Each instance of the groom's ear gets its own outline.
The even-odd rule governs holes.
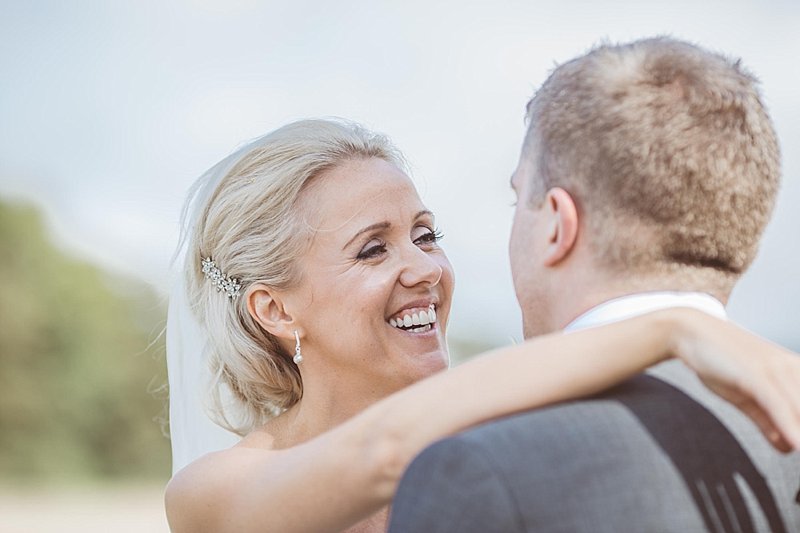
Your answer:
[[[544,256],[544,264],[549,267],[555,266],[567,258],[576,245],[579,223],[576,203],[572,196],[564,189],[557,187],[547,191],[544,207],[547,218],[547,224],[546,228],[547,236],[546,250]]]
[[[292,340],[294,339],[295,322],[291,314],[287,310],[281,292],[262,283],[256,283],[247,291],[247,309],[252,318],[264,329],[275,337]]]

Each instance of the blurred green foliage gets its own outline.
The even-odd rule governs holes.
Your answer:
[[[161,430],[166,417],[166,375],[163,336],[159,335],[164,324],[166,308],[153,291],[142,284],[110,274],[60,251],[49,242],[39,213],[35,208],[0,202],[0,479],[29,481],[168,478],[170,465],[169,442]]]

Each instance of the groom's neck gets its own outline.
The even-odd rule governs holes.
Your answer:
[[[553,296],[550,303],[551,315],[548,330],[553,331],[561,330],[581,315],[599,305],[614,299],[640,293],[664,291],[675,292],[701,292],[709,294],[727,305],[730,294],[730,284],[718,282],[711,282],[705,277],[681,275],[671,275],[635,272],[611,272],[609,273],[584,277],[583,279],[563,280],[563,286],[571,288]]]

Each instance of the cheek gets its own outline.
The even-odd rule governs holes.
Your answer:
[[[336,321],[348,320],[366,325],[383,322],[387,311],[387,306],[397,279],[397,274],[390,269],[383,271],[378,269],[354,271],[344,279],[337,279],[331,288],[331,297],[335,308],[342,309],[352,309],[353,313],[339,312]]]
[[[512,276],[515,281],[518,279],[520,271],[520,243],[519,232],[515,227],[512,228],[509,244],[509,258]]]
[[[446,332],[449,321],[449,317],[455,284],[455,277],[453,267],[446,256],[443,252],[437,259],[437,264],[443,269],[438,287],[439,299],[439,304],[438,315],[442,320],[438,319],[442,333]]]
[[[520,219],[519,209],[516,209],[513,216],[512,223],[509,240],[509,254],[512,259],[514,258],[519,245],[520,235],[520,230],[522,226],[522,222]]]
[[[452,265],[446,255],[442,253],[438,263],[442,270],[442,274],[440,282],[446,292],[445,297],[449,299],[452,297],[455,281],[455,274]]]
[[[373,270],[354,268],[347,272],[328,272],[316,275],[313,285],[309,289],[305,297],[305,312],[317,325],[319,329],[336,330],[341,334],[358,330],[376,320],[382,320],[387,300],[391,293],[392,277],[390,273]]]
[[[509,243],[509,254],[513,275],[518,276],[522,270],[533,266],[534,253],[533,253],[536,243],[534,238],[535,234],[535,219],[530,212],[517,208],[514,218],[511,231]]]
[[[519,236],[512,233],[512,238],[509,251],[512,280],[517,298],[520,304],[524,304],[534,298],[533,294],[536,281],[535,264],[530,256],[524,248],[525,244]]]

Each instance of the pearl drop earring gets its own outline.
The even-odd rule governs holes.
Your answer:
[[[296,341],[295,354],[293,358],[293,362],[298,366],[303,360],[303,355],[302,357],[299,335],[297,330],[294,331]]]

